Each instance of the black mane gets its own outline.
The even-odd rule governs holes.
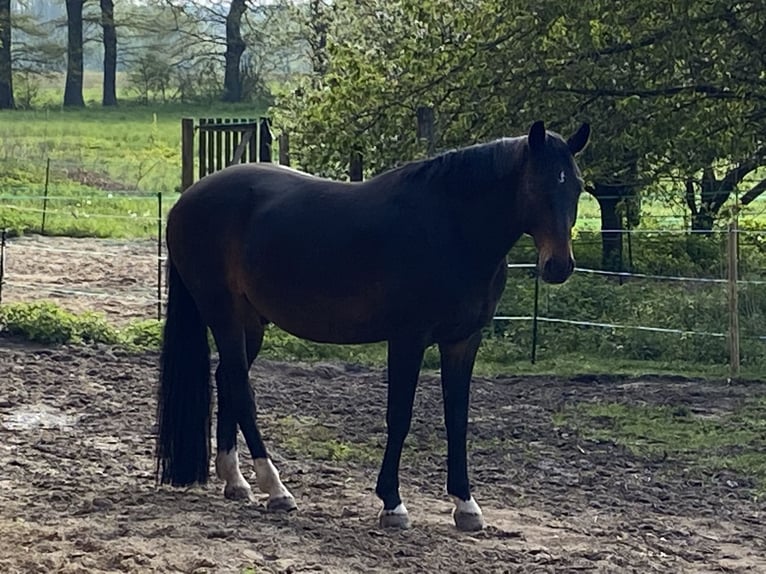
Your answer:
[[[445,151],[433,157],[410,162],[377,177],[396,178],[399,185],[415,184],[422,185],[424,181],[437,186],[442,190],[446,189],[458,191],[471,189],[484,182],[492,182],[509,176],[523,157],[525,137],[504,138],[463,148]]]

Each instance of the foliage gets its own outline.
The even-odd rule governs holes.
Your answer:
[[[427,151],[415,134],[415,111],[421,104],[435,107],[437,150],[504,135],[523,133],[533,119],[542,118],[563,134],[584,118],[591,120],[595,133],[583,162],[589,181],[625,185],[673,196],[686,206],[684,182],[714,163],[719,167],[742,165],[760,152],[765,119],[759,111],[766,96],[762,84],[750,81],[764,70],[762,30],[763,14],[755,2],[691,2],[683,5],[667,0],[615,4],[607,0],[560,1],[538,5],[509,0],[471,2],[396,0],[338,1],[328,37],[329,70],[321,79],[311,78],[277,102],[280,121],[297,141],[294,154],[303,167],[319,173],[343,176],[351,151],[361,151],[369,174],[422,155]],[[667,181],[682,181],[668,188]]]
[[[92,313],[87,313],[80,315],[74,315],[49,302],[26,304],[13,304],[0,307],[0,323],[4,332],[12,336],[21,336],[33,342],[58,344],[74,342],[99,343],[118,343],[119,337],[115,329],[109,325],[103,317]]]
[[[172,68],[171,64],[161,55],[152,50],[147,50],[136,58],[128,74],[128,80],[142,102],[148,105],[151,94],[159,94],[163,103],[168,101],[168,92],[171,86]]]
[[[158,348],[160,340],[160,321],[143,321],[131,323],[127,327],[120,329],[109,323],[103,315],[90,312],[78,314],[71,313],[50,302],[43,301],[31,303],[17,303],[0,306],[0,333],[10,336],[20,337],[26,340],[46,344],[79,343],[121,345],[131,349]]]

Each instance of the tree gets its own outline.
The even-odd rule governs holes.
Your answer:
[[[14,99],[11,51],[12,40],[11,17],[11,5],[10,0],[0,0],[0,109],[11,109],[15,107]]]
[[[527,103],[539,77],[528,57],[528,38],[543,33],[546,22],[525,11],[523,1],[480,0],[476,2],[431,1],[339,0],[334,3],[327,34],[327,69],[323,76],[313,75],[281,100],[280,123],[293,131],[297,161],[308,170],[334,176],[344,175],[351,151],[363,152],[366,170],[375,173],[426,153],[426,147],[416,136],[415,110],[422,105],[432,106],[436,111],[435,149],[441,149],[527,130],[532,120]]]
[[[101,22],[103,33],[104,54],[103,69],[104,74],[103,83],[102,106],[117,106],[116,89],[117,45],[117,40],[116,27],[114,17],[114,5],[113,0],[100,0],[101,14]]]
[[[242,100],[243,88],[242,84],[241,63],[242,56],[246,48],[246,44],[242,37],[241,30],[242,17],[246,9],[246,0],[232,0],[226,19],[226,36],[225,69],[222,102],[238,102]]]
[[[766,84],[752,80],[766,74],[766,44],[761,33],[766,23],[760,1],[693,1],[680,4],[663,0],[626,4],[616,11],[613,4],[592,0],[572,7],[579,17],[587,19],[589,26],[572,26],[567,32],[567,42],[580,46],[569,74],[555,77],[556,92],[576,95],[576,102],[594,110],[611,103],[617,114],[602,115],[610,131],[595,144],[601,166],[613,164],[607,174],[620,166],[606,158],[617,159],[624,149],[638,152],[640,184],[673,201],[681,198],[690,211],[694,230],[710,230],[739,185],[758,167],[766,165],[762,133],[766,127],[766,116],[761,111],[766,100]],[[762,192],[766,184],[746,190],[744,204]],[[619,133],[611,129],[616,123]],[[627,123],[619,120],[632,117]]]
[[[281,112],[296,141],[294,157],[309,169],[336,176],[343,175],[352,148],[365,153],[365,165],[373,173],[425,153],[414,134],[414,111],[424,103],[436,111],[436,148],[444,148],[525,130],[530,121],[541,118],[562,133],[584,118],[594,126],[593,140],[582,161],[591,192],[600,204],[602,220],[602,262],[613,269],[619,261],[623,226],[638,224],[640,195],[652,194],[679,205],[690,204],[688,191],[677,183],[691,179],[695,190],[704,185],[706,199],[716,189],[716,202],[698,201],[697,207],[709,227],[732,195],[732,185],[745,186],[745,176],[766,163],[764,155],[766,84],[753,78],[764,76],[766,14],[757,0],[693,0],[680,4],[672,0],[649,0],[639,3],[615,3],[611,0],[560,0],[532,5],[515,0],[461,2],[400,0],[337,0],[327,42],[328,72],[317,85],[305,80],[296,97],[283,98]],[[742,205],[766,190],[766,181],[742,189]]]
[[[83,12],[84,0],[66,0],[68,37],[67,46],[67,65],[63,105],[69,107],[84,107],[83,92]]]

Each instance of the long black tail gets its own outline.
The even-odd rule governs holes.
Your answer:
[[[210,372],[210,351],[207,335],[207,330],[194,301],[173,264],[168,262],[168,295],[167,310],[160,363],[160,380],[157,412],[158,434],[156,452],[157,467],[156,472],[161,483],[181,486],[206,482],[209,476],[211,399]]]

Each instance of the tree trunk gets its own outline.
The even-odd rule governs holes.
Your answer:
[[[691,214],[692,230],[711,233],[715,222],[725,204],[734,193],[740,183],[752,172],[762,166],[766,158],[766,147],[761,147],[748,158],[730,170],[720,179],[716,177],[715,171],[712,165],[704,167],[702,171],[702,177],[697,181],[692,177],[687,177],[685,199]],[[766,190],[766,183],[761,182],[747,191],[741,199],[741,205],[747,205],[755,199]],[[699,202],[697,199],[695,186],[699,186]]]
[[[117,43],[116,28],[114,18],[114,4],[113,0],[100,0],[101,12],[101,20],[103,32],[104,55],[103,68],[104,75],[103,82],[102,106],[117,106],[116,89]]]
[[[0,109],[12,109],[15,107],[13,90],[12,73],[11,42],[11,4],[10,0],[0,0]]]
[[[612,271],[622,271],[623,222],[617,208],[622,199],[622,189],[615,186],[606,185],[597,183],[591,192],[598,202],[600,207],[602,238],[602,269]]]
[[[222,101],[227,102],[241,102],[243,94],[242,77],[240,66],[242,55],[247,47],[241,35],[241,20],[246,9],[245,0],[232,0],[226,19],[226,40],[227,48],[225,54],[225,71]]]
[[[84,0],[66,0],[68,34],[67,65],[64,99],[63,105],[70,107],[84,107],[83,93],[83,10]]]

